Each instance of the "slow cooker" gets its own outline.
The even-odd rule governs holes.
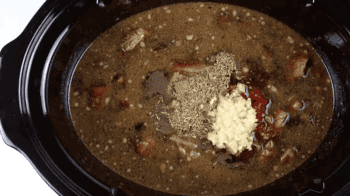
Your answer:
[[[1,134],[6,144],[18,150],[32,163],[42,178],[60,195],[172,195],[148,188],[124,178],[111,170],[98,160],[83,144],[74,130],[69,107],[69,92],[75,68],[91,43],[100,35],[119,21],[141,12],[157,7],[176,3],[197,2],[189,0],[176,1],[172,0],[157,1],[139,0],[122,1],[116,0],[47,0],[19,37],[5,46],[0,52],[0,76]],[[349,105],[350,101],[350,65],[349,60],[350,20],[346,13],[350,8],[350,2],[345,0],[331,1],[300,0],[280,1],[267,0],[263,1],[245,0],[228,1],[218,0],[214,2],[238,5],[262,12],[284,23],[306,38],[314,47],[326,66],[332,82],[334,100],[333,105],[334,116],[328,134],[311,157],[289,174],[271,183],[250,191],[235,195],[345,195],[350,193],[350,163],[349,159],[350,143],[348,139],[350,124],[347,119],[350,119]]]

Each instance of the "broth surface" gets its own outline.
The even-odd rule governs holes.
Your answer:
[[[77,133],[88,149],[103,163],[117,173],[144,186],[161,191],[179,194],[229,194],[250,190],[271,182],[287,174],[306,160],[316,149],[327,133],[333,113],[333,102],[331,82],[324,65],[309,43],[289,27],[264,14],[238,6],[210,3],[193,3],[162,7],[136,15],[118,23],[94,41],[80,62],[75,73],[70,95],[71,113]],[[172,113],[175,109],[167,107],[176,99],[168,90],[176,77],[193,78],[216,66],[212,58],[224,53],[233,55],[241,74],[231,73],[226,91],[230,92],[239,83],[247,85],[249,95],[260,92],[263,100],[267,100],[269,104],[263,107],[259,125],[254,133],[253,151],[244,150],[240,155],[233,156],[224,149],[217,149],[204,137],[211,129],[210,120],[188,130],[175,130],[164,113]]]

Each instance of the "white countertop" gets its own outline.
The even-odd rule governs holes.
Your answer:
[[[5,196],[21,196],[25,195],[32,196],[58,196],[44,181],[37,173],[24,156],[14,149],[6,145],[0,136],[0,151],[1,155],[0,168],[0,195]],[[0,50],[5,45],[17,37],[21,33],[37,11],[45,1],[43,0],[17,0],[13,1],[1,1],[0,6]]]

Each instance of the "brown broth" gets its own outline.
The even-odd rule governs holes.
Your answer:
[[[79,63],[74,77],[81,79],[81,87],[72,86],[70,99],[72,115],[78,135],[92,153],[107,166],[117,173],[144,186],[154,189],[177,194],[225,194],[242,192],[271,182],[287,174],[299,165],[313,153],[325,136],[330,125],[333,110],[332,105],[332,89],[329,76],[320,58],[306,40],[282,23],[258,12],[237,6],[210,3],[177,4],[166,9],[162,7],[136,15],[119,23],[95,40]],[[266,151],[262,158],[263,150],[253,146],[253,151],[245,151],[238,156],[232,156],[223,150],[216,149],[204,139],[192,138],[186,139],[199,145],[198,149],[181,144],[177,144],[171,136],[177,133],[170,130],[166,133],[156,129],[152,116],[157,99],[152,99],[155,95],[145,96],[146,81],[152,72],[159,71],[165,74],[164,78],[169,82],[174,72],[172,63],[192,65],[203,64],[211,65],[206,58],[221,51],[226,51],[235,55],[235,60],[250,71],[239,81],[260,90],[264,98],[272,103],[268,110],[269,115],[278,115],[279,110],[289,113],[289,119],[279,131],[272,127],[269,131],[261,132],[255,131],[256,144],[264,146]],[[307,77],[291,78],[292,61],[305,55],[309,60]],[[120,44],[125,42],[126,34],[131,34],[141,27],[146,36],[131,50],[125,52]],[[291,106],[295,101],[304,102],[306,107],[302,110],[292,111]],[[195,159],[193,153],[189,161],[179,148],[183,148],[187,155],[192,151],[201,155]],[[266,152],[269,140],[273,142],[273,148]],[[264,134],[270,134],[269,138],[264,140]],[[230,83],[238,82],[233,78]],[[160,93],[163,87],[158,85]],[[187,35],[193,35],[191,40]],[[164,102],[169,104],[170,99]]]

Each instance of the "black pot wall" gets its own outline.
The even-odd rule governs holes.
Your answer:
[[[169,0],[163,1],[147,0],[139,1],[133,0],[128,3],[124,1],[108,1],[48,0],[38,12],[21,35],[2,49],[0,56],[0,103],[1,133],[6,143],[19,151],[30,160],[48,184],[60,195],[121,195],[127,193],[133,195],[171,195],[143,187],[116,174],[93,156],[79,139],[72,124],[68,100],[70,85],[80,81],[72,81],[75,68],[93,40],[116,23],[133,15],[163,5],[196,1],[179,1]],[[314,46],[326,65],[332,81],[334,97],[334,114],[332,124],[327,136],[313,155],[304,163],[288,175],[272,183],[257,189],[236,195],[295,195],[304,194],[330,195],[344,186],[350,179],[350,174],[345,175],[347,165],[340,167],[348,159],[350,142],[347,138],[350,128],[349,119],[349,69],[349,34],[350,20],[342,14],[348,5],[346,1],[318,1],[307,8],[308,1],[277,1],[267,0],[263,1],[247,0],[228,1],[222,0],[217,2],[239,5],[265,13],[285,23],[305,37]],[[334,13],[329,12],[331,7]]]

